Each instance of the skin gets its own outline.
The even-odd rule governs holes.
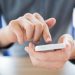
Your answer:
[[[14,20],[10,21],[8,26],[2,29],[0,29],[0,47],[4,47],[12,43],[19,42],[17,43],[22,44],[26,41],[33,40],[31,41],[38,43],[36,42],[40,41],[40,38],[43,37],[46,43],[50,43],[52,40],[51,35],[49,31],[49,29],[53,27],[55,25],[56,21],[56,19],[54,18],[50,18],[46,20],[45,21],[41,15],[37,13],[31,14],[32,13],[28,13],[26,14],[25,15]],[[58,69],[62,67],[69,59],[75,59],[75,43],[72,37],[70,36],[72,35],[65,34],[63,35],[59,38],[58,43],[65,43],[66,47],[64,49],[60,50],[43,52],[36,52],[35,49],[35,45],[31,42],[30,41],[29,46],[25,47],[25,49],[28,53],[33,64],[33,65],[46,68],[53,69]]]
[[[66,34],[62,35],[59,39],[59,42],[57,43],[65,43],[65,47],[66,46],[64,49],[53,51],[40,52],[36,52],[35,49],[35,45],[33,43],[29,43],[29,46],[27,47],[25,47],[25,49],[28,53],[31,59],[33,65],[38,67],[39,66],[45,68],[51,69],[52,70],[53,69],[54,70],[62,68],[64,65],[68,60],[73,58],[74,60],[75,58],[75,49],[72,37],[70,35]]]
[[[32,14],[30,13],[26,13],[25,15],[14,20],[11,20],[8,25],[8,26],[2,29],[0,29],[0,47],[3,47],[9,45],[10,43],[19,42],[17,43],[22,44],[26,41],[32,40],[34,42],[38,42],[39,41],[42,36],[47,44],[49,42],[51,41],[52,41],[52,39],[49,31],[49,27],[52,28],[50,27],[54,26],[56,21],[55,18],[51,18],[47,20],[44,21],[44,20],[40,14],[36,13]]]

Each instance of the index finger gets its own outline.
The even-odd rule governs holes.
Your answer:
[[[36,13],[32,14],[43,24],[43,37],[46,43],[48,43],[52,41],[51,34],[50,34],[48,26],[43,18],[40,14]]]

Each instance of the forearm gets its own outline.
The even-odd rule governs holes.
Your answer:
[[[11,35],[10,30],[9,32],[7,28],[6,26],[6,28],[0,29],[0,48],[4,47],[12,43],[11,39],[10,41]]]

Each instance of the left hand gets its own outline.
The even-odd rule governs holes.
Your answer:
[[[33,65],[40,67],[42,67],[52,69],[57,69],[58,67],[58,69],[63,67],[63,66],[66,62],[67,61],[70,59],[72,51],[73,45],[73,40],[71,36],[67,34],[64,35],[59,38],[59,43],[65,43],[66,46],[67,47],[61,50],[51,51],[41,52],[37,52],[36,53],[34,44],[30,43],[28,47],[25,47],[25,49],[28,53],[31,59]]]

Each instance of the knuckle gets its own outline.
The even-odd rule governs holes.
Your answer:
[[[15,24],[17,23],[16,20],[11,20],[9,24],[9,26],[14,27]]]
[[[32,14],[31,13],[27,13],[23,16],[27,16],[30,17]]]
[[[21,21],[23,18],[23,16],[22,16],[18,18],[17,17],[17,21]]]
[[[9,26],[10,30],[14,31],[18,32],[17,31],[21,33],[19,30],[20,30],[20,26],[19,28],[18,24],[16,20],[12,20],[11,22],[10,20]]]
[[[36,12],[34,14],[38,16],[40,16],[40,14]]]
[[[15,20],[11,20],[9,24],[12,25],[15,23]]]

